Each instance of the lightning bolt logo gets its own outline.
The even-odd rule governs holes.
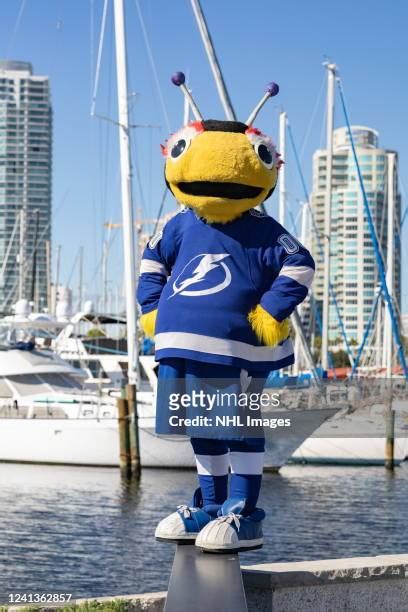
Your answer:
[[[231,256],[228,254],[200,254],[191,259],[185,266],[172,285],[173,292],[169,299],[178,294],[192,297],[211,294],[219,292],[228,287],[231,282],[232,277],[229,268],[223,261],[226,258]],[[220,267],[225,273],[225,277],[222,282],[213,287],[205,289],[192,289],[187,290],[187,287],[201,283],[205,280],[209,272]],[[199,259],[198,263],[191,275],[180,281],[186,270],[196,259]]]

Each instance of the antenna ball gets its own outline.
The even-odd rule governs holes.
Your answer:
[[[185,76],[183,72],[176,72],[171,76],[171,80],[174,85],[179,86],[183,85],[185,82]]]
[[[267,86],[266,90],[268,94],[269,92],[270,97],[276,96],[279,92],[279,86],[278,84],[274,82],[270,82]]]

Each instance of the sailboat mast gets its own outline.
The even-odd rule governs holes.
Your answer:
[[[137,264],[135,246],[132,194],[132,177],[130,148],[127,77],[126,48],[126,38],[123,0],[114,0],[114,11],[115,33],[117,84],[120,162],[123,233],[124,263],[125,296],[126,302],[127,334],[128,356],[128,378],[131,385],[137,385],[138,359],[137,330],[137,321],[135,295],[135,288],[136,284],[135,273]]]
[[[285,223],[286,194],[286,183],[285,162],[279,169],[279,211],[278,218],[279,222],[283,227]],[[279,117],[279,152],[284,162],[286,161],[286,135],[287,113],[282,111]]]
[[[26,244],[26,209],[24,205],[20,211],[20,224],[19,231],[20,229],[19,244],[19,256],[18,260],[19,264],[19,282],[18,299],[20,300],[25,298],[25,266]]]
[[[53,300],[52,312],[55,316],[59,296],[60,274],[61,252],[61,243],[57,247],[56,266],[56,270],[54,287]]]
[[[215,50],[204,14],[201,7],[199,0],[191,0],[192,7],[207,56],[215,81],[217,89],[227,120],[236,120],[235,112],[225,84],[221,69]]]
[[[84,252],[84,247],[80,245],[79,251],[78,274],[78,312],[81,312],[82,308],[83,298],[83,274]]]
[[[324,271],[323,294],[322,333],[322,368],[326,371],[329,367],[329,335],[330,285],[330,252],[331,242],[330,238],[331,232],[332,184],[333,139],[334,107],[334,90],[336,70],[336,64],[326,63],[327,75],[327,112],[326,135],[326,194],[324,224]]]
[[[37,269],[37,257],[38,241],[39,219],[39,212],[40,212],[37,208],[35,211],[35,218],[34,239],[33,241],[34,245],[32,261],[32,273],[31,284],[30,299],[38,309],[39,304],[35,304],[36,297],[36,291]]]
[[[395,231],[394,221],[395,215],[395,169],[396,157],[395,153],[387,153],[387,218],[387,259],[386,280],[390,295],[393,298],[395,275],[394,267]],[[390,313],[386,308],[385,313],[384,338],[384,345],[386,374],[387,378],[391,378],[392,374],[393,343],[392,324]]]

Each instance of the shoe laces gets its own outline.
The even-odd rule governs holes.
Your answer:
[[[234,524],[238,532],[240,529],[240,520],[242,517],[242,515],[238,515],[234,513],[231,512],[226,515],[219,517],[218,520],[220,522],[225,522],[229,524],[235,523]]]
[[[192,513],[192,509],[187,505],[186,504],[182,504],[177,506],[177,510],[178,510],[180,514],[182,514],[184,518],[191,518]]]

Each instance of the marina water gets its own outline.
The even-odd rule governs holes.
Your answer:
[[[72,593],[72,598],[132,594],[166,589],[175,546],[155,542],[153,535],[157,522],[179,504],[188,500],[196,484],[196,475],[191,471],[153,470],[145,469],[140,482],[127,485],[121,482],[119,470],[113,469],[0,464],[0,603],[8,603],[8,592]],[[260,504],[268,512],[265,524],[265,545],[262,550],[240,555],[243,564],[386,554],[406,553],[408,549],[408,505],[407,500],[408,464],[404,463],[391,474],[381,467],[287,466],[278,474],[266,474]]]

